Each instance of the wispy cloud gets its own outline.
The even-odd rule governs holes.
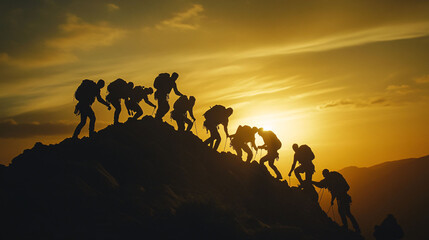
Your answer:
[[[199,21],[202,16],[201,14],[204,10],[203,6],[199,4],[194,4],[191,8],[183,12],[176,13],[174,17],[169,19],[164,20],[160,23],[156,25],[157,30],[158,29],[164,29],[169,28],[185,30],[194,30],[198,28],[199,28]]]
[[[36,55],[23,57],[18,57],[10,56],[7,52],[0,53],[0,63],[26,68],[32,68],[45,67],[59,65],[76,61],[79,59],[76,54],[76,51],[87,51],[99,47],[103,47],[112,45],[125,34],[124,30],[112,27],[106,22],[99,22],[94,24],[85,22],[80,18],[72,14],[67,14],[65,23],[59,25],[59,33],[54,37],[45,40],[42,45],[38,48],[42,50],[37,51]]]
[[[317,90],[314,90],[299,94],[291,96],[289,97],[292,99],[300,99],[309,97],[314,96],[330,93],[338,91],[344,89],[344,87],[335,87],[333,88],[329,88]]]
[[[364,100],[360,99],[356,100],[346,99],[341,99],[333,101],[328,102],[317,107],[320,110],[331,108],[346,107],[356,108],[360,108],[374,106],[378,105],[379,106],[388,106],[389,104],[388,100],[384,98],[376,98],[372,99],[368,99]]]
[[[414,88],[413,90],[409,85],[405,84],[401,84],[403,85],[391,85],[387,86],[386,90],[390,92],[392,92],[398,94],[403,94],[401,95],[408,94],[414,92]]]
[[[429,35],[429,22],[420,23],[386,26],[364,30],[356,32],[340,34],[341,35],[330,36],[312,41],[295,44],[289,44],[282,46],[278,46],[253,49],[237,55],[240,58],[263,57],[268,56],[293,54],[307,52],[313,52],[324,51],[341,48],[362,45],[375,42],[380,42],[414,38],[421,37]]]
[[[67,20],[65,24],[60,25],[61,36],[50,39],[46,41],[46,45],[56,49],[60,49],[64,51],[83,50],[88,50],[92,49],[96,47],[113,45],[112,44],[124,35],[124,30],[119,29],[112,27],[106,22],[100,22],[96,24],[93,24],[85,22],[77,16],[70,14],[67,15]]]

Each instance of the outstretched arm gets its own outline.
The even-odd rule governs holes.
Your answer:
[[[184,95],[182,93],[181,94],[177,88],[177,84],[175,82],[173,89],[176,95],[180,96]]]
[[[148,98],[147,95],[144,95],[143,99],[145,102],[146,103],[151,106],[155,108],[156,108],[156,104],[155,106]]]
[[[312,181],[312,184],[317,187],[320,188],[326,188],[326,186],[325,182],[327,181],[323,180],[319,182]]]
[[[109,110],[111,109],[110,104],[105,101],[101,96],[99,93],[97,96],[97,100],[104,105],[108,107],[108,111]]]

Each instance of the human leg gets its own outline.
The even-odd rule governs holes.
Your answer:
[[[218,127],[214,127],[212,132],[214,141],[214,146],[212,147],[216,150],[217,150],[220,144],[221,138],[220,134],[217,128]]]
[[[295,168],[294,172],[296,177],[298,180],[300,184],[301,186],[303,182],[303,181],[301,177],[302,176],[299,174],[304,172],[304,167],[303,169],[302,165],[298,166],[297,168]]]
[[[277,155],[275,154],[270,154],[271,156],[268,161],[269,161],[269,165],[274,171],[276,175],[277,180],[278,179],[282,179],[282,175],[281,174],[277,168],[274,164],[275,159]]]
[[[313,168],[309,168],[305,170],[305,181],[306,183],[311,184],[312,180],[312,177],[314,173],[314,166]]]
[[[121,107],[120,100],[119,98],[113,98],[115,99],[110,98],[110,100],[109,100],[112,105],[115,109],[114,114],[114,124],[120,123],[119,122],[119,116],[121,111]]]
[[[350,220],[355,231],[359,233],[360,233],[360,228],[358,223],[354,216],[352,215],[351,210],[350,204],[351,202],[351,197],[347,194],[345,198],[344,209],[345,214]]]
[[[237,143],[234,139],[231,141],[231,145],[236,152],[236,154],[241,160],[242,158],[242,149],[239,143]]]
[[[178,131],[182,132],[183,130],[184,132],[185,127],[185,123],[183,119],[184,118],[176,118],[177,125],[178,127]]]
[[[247,157],[246,162],[250,163],[253,158],[253,153],[249,146],[248,145],[244,143],[242,147],[244,151],[245,152],[247,153]]]
[[[204,121],[205,126],[208,130],[210,134],[209,138],[204,141],[204,143],[208,145],[209,147],[213,148],[214,140],[212,127],[205,122]]]
[[[73,138],[78,138],[79,133],[80,135],[81,130],[84,126],[86,123],[87,116],[87,112],[85,111],[83,111],[79,109],[80,113],[80,118],[81,118],[80,122],[75,129],[73,136]]]
[[[95,114],[91,107],[89,106],[88,112],[88,116],[90,120],[89,125],[89,136],[91,137],[95,133],[94,129],[95,127],[95,123],[96,119]]]
[[[141,116],[143,115],[143,111],[139,104],[137,102],[133,104],[133,109],[135,112],[134,116],[133,117],[134,120],[136,120]]]
[[[155,119],[163,120],[162,119],[165,115],[169,111],[170,107],[168,103],[167,96],[158,98],[158,107],[155,117]]]
[[[185,117],[184,116],[184,121],[187,125],[186,131],[188,132],[192,129],[193,125],[193,123],[189,118]]]
[[[347,229],[348,228],[348,224],[346,216],[346,210],[347,206],[345,204],[342,200],[337,198],[338,212],[340,216],[343,226],[343,227]]]

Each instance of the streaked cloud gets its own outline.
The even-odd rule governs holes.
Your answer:
[[[414,88],[413,90],[409,85],[405,84],[401,84],[403,85],[389,85],[386,89],[387,91],[402,95],[407,94],[414,92]]]
[[[194,30],[198,28],[199,28],[199,20],[200,20],[202,16],[201,14],[204,10],[203,6],[199,4],[193,4],[192,7],[187,10],[183,12],[176,13],[174,17],[169,19],[164,20],[160,23],[156,25],[157,30],[158,29],[163,29],[170,28],[184,30]]]
[[[112,27],[106,22],[101,22],[94,24],[89,23],[85,22],[80,18],[72,14],[68,14],[67,17],[66,23],[59,26],[61,36],[50,39],[46,41],[46,45],[53,48],[64,51],[83,50],[89,50],[97,47],[104,46],[109,46],[111,45],[120,38],[124,36],[125,31],[117,28]]]
[[[312,41],[295,44],[289,44],[282,46],[267,47],[250,50],[237,55],[238,58],[244,58],[261,57],[292,54],[310,52],[316,52],[361,45],[377,42],[381,42],[415,38],[421,37],[429,35],[429,22],[421,22],[423,23],[418,23],[386,26],[373,28],[360,31],[329,36]]]
[[[374,106],[388,106],[389,104],[387,99],[383,98],[375,98],[373,99],[368,99],[364,100],[360,99],[356,100],[348,99],[341,99],[333,101],[328,102],[317,107],[320,110],[331,108],[344,107],[358,108]]]
[[[291,99],[300,99],[315,96],[330,93],[339,91],[345,88],[343,87],[334,87],[332,88],[328,88],[316,90],[314,90],[299,94],[290,96]]]

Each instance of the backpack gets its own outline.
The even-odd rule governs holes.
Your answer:
[[[252,134],[254,137],[254,132],[252,132],[252,128],[251,127],[247,125],[243,126],[240,125],[237,129],[235,136],[238,138],[244,139],[248,139],[252,137]]]
[[[176,101],[173,106],[174,109],[184,109],[186,108],[188,104],[188,100],[187,96],[183,95],[179,97]]]
[[[107,87],[108,92],[115,95],[121,96],[125,95],[124,94],[125,89],[127,89],[127,84],[125,80],[122,79],[118,79],[110,83]]]
[[[274,133],[272,133],[271,140],[271,147],[274,149],[279,150],[281,148],[282,144],[280,140],[278,138]]]
[[[333,183],[333,188],[336,192],[340,193],[344,193],[348,191],[350,188],[347,182],[343,176],[340,173],[333,171],[331,172],[330,172],[332,179],[333,177],[332,185]]]
[[[304,144],[299,147],[300,154],[303,161],[310,162],[313,160],[314,160],[315,156],[310,147],[309,146]]]
[[[158,90],[166,90],[168,87],[170,83],[170,74],[168,73],[161,73],[155,78],[154,83],[154,88]]]
[[[143,99],[146,94],[145,95],[144,87],[140,86],[136,86],[132,91],[132,95],[133,101],[134,99],[137,103],[139,102]]]
[[[224,106],[220,105],[215,105],[204,113],[203,116],[208,120],[216,122],[221,122],[224,120],[226,113],[226,109]]]
[[[91,102],[91,100],[95,97],[94,94],[94,90],[97,86],[97,85],[94,81],[86,79],[82,81],[82,82],[77,89],[74,94],[75,98],[79,101],[87,101]]]

